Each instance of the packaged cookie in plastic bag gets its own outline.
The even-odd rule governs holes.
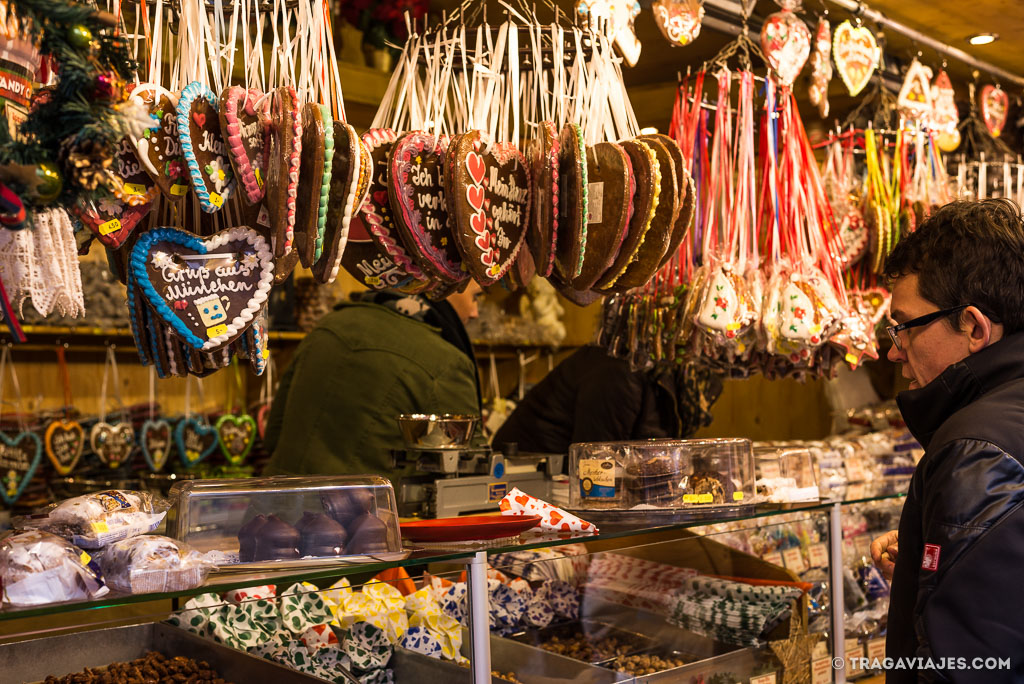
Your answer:
[[[153,531],[158,527],[165,517],[167,508],[166,503],[154,500],[150,493],[121,490],[107,490],[65,500],[51,508],[43,515],[29,517],[14,521],[14,527],[41,529],[61,536],[86,549],[97,549],[117,541]]]
[[[26,606],[76,600],[99,598],[109,592],[103,581],[98,565],[89,555],[61,537],[46,532],[33,530],[8,536],[0,542],[0,578],[3,589],[3,603]]]
[[[201,586],[210,572],[217,567],[207,557],[183,542],[168,537],[153,535],[141,535],[115,542],[105,548],[98,559],[108,586],[120,591],[131,593],[143,593],[181,591]]]

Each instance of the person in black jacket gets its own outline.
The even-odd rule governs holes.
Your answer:
[[[926,450],[910,482],[898,529],[875,540],[870,551],[881,570],[892,578],[886,649],[887,658],[925,658],[887,673],[887,682],[1024,682],[1024,591],[1019,573],[1024,569],[1024,226],[1019,207],[1007,199],[952,203],[941,208],[897,244],[886,263],[886,273],[893,286],[889,360],[900,364],[911,388],[897,397],[906,425]],[[1009,669],[985,658],[1010,659]]]
[[[657,367],[646,370],[632,370],[628,361],[612,357],[600,346],[584,346],[565,359],[540,382],[530,390],[495,435],[493,445],[516,443],[521,452],[566,454],[571,443],[598,441],[615,441],[651,438],[677,438],[689,435],[699,427],[710,423],[709,409],[722,391],[722,381],[710,371],[692,366],[672,368]]]

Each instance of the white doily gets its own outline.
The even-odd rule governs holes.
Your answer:
[[[48,316],[55,310],[64,316],[79,317],[85,313],[82,285],[73,227],[65,211],[58,209],[35,212],[32,227],[16,231],[0,229],[0,276],[12,305],[22,317],[25,300],[30,300],[34,308],[43,316]]]

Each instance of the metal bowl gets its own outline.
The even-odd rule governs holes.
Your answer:
[[[471,415],[449,414],[400,414],[397,419],[406,447],[412,449],[449,449],[466,448],[471,440],[478,417]]]

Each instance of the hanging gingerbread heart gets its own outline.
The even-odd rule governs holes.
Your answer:
[[[516,258],[524,240],[530,205],[530,177],[525,158],[514,145],[485,140],[481,131],[471,131],[458,138],[454,151],[455,186],[460,190],[455,202],[455,237],[464,261],[473,277],[482,285],[490,285],[500,280]]]
[[[822,118],[827,117],[829,111],[828,86],[832,76],[832,66],[830,57],[832,38],[830,24],[826,18],[820,17],[815,35],[814,50],[811,57],[812,71],[811,81],[809,89],[809,98],[812,104],[817,107]]]
[[[933,113],[931,119],[931,125],[936,134],[936,143],[943,152],[953,152],[960,144],[960,135],[957,128],[959,121],[959,113],[955,101],[955,93],[948,75],[944,70],[940,70],[933,83],[932,88]]]
[[[193,467],[209,456],[217,448],[217,431],[214,427],[200,423],[197,418],[182,418],[175,427],[174,434],[175,445],[182,463],[189,468]]]
[[[897,99],[897,109],[906,120],[926,125],[931,123],[929,119],[933,112],[932,93],[930,82],[932,74],[931,69],[921,64],[918,60],[914,59],[909,66],[902,86]]]
[[[334,152],[333,123],[327,106],[307,102],[303,108],[303,151],[300,167],[300,179],[298,188],[296,221],[294,237],[294,248],[298,253],[301,264],[307,268],[313,265],[322,252],[327,215],[331,174]]]
[[[270,99],[258,90],[244,88],[240,86],[228,86],[220,95],[218,107],[222,133],[227,144],[227,155],[237,178],[243,190],[243,196],[249,204],[259,204],[264,199],[269,150],[269,133]]]
[[[372,159],[354,128],[347,123],[334,121],[334,134],[335,153],[332,165],[327,218],[324,239],[323,251],[311,270],[315,279],[322,283],[332,283],[337,276],[348,241],[352,222],[363,202],[369,186],[372,169]]]
[[[80,459],[84,449],[85,439],[84,429],[79,422],[73,420],[60,419],[51,421],[44,433],[44,444],[46,453],[55,470],[62,476],[70,475]]]
[[[652,6],[655,21],[664,37],[673,47],[689,45],[698,37],[705,11],[702,0],[656,0]]]
[[[794,12],[800,8],[800,0],[777,0],[783,10],[770,15],[764,22],[761,33],[761,44],[767,60],[777,75],[780,85],[790,86],[801,71],[810,53],[811,39],[810,31]]]
[[[93,426],[90,433],[90,443],[93,450],[103,463],[111,468],[117,468],[129,460],[135,445],[134,432],[130,423],[126,422],[108,423],[104,421],[100,421]]]
[[[153,119],[153,126],[145,131],[143,135],[133,139],[138,158],[144,171],[151,177],[165,198],[178,202],[188,193],[190,186],[186,164],[183,156],[178,128],[177,110],[178,96],[156,84],[141,84],[132,90],[129,101],[145,108]]]
[[[225,414],[218,419],[215,425],[218,437],[218,443],[223,454],[230,464],[234,466],[240,466],[252,449],[257,430],[256,422],[250,414],[239,415]]]
[[[604,33],[615,46],[629,67],[635,66],[639,58],[642,46],[636,35],[634,26],[635,20],[641,11],[641,4],[636,0],[613,1],[609,0],[576,0],[575,9],[577,16],[583,25],[593,31]]]
[[[162,419],[149,419],[144,422],[140,431],[138,441],[145,460],[152,472],[160,472],[166,463],[171,450],[172,429],[170,423]]]
[[[998,86],[986,85],[980,91],[982,117],[986,127],[993,137],[999,137],[1003,130],[1008,116],[1009,102],[1007,93]]]
[[[13,438],[0,431],[0,498],[10,507],[18,500],[33,477],[41,461],[43,448],[39,435],[25,430]]]
[[[876,42],[874,34],[864,26],[855,26],[848,20],[841,23],[836,29],[833,36],[833,56],[838,73],[852,96],[856,96],[865,88],[878,65],[881,54]]]
[[[270,414],[271,404],[267,403],[262,405],[258,410],[256,415],[256,419],[258,434],[261,441],[265,438],[267,423]]]
[[[601,276],[611,267],[626,237],[634,192],[631,187],[630,161],[624,149],[616,143],[603,142],[586,149],[588,189],[587,243],[580,275],[568,282],[574,289],[582,291],[590,290]]]
[[[176,108],[179,134],[183,154],[194,190],[204,212],[212,213],[221,209],[234,190],[236,184],[233,170],[227,155],[227,148],[222,137],[216,95],[206,86],[195,80],[183,89]]]
[[[411,256],[421,267],[448,284],[460,282],[469,276],[463,268],[461,256],[456,246],[446,202],[442,174],[448,140],[438,140],[432,135],[419,130],[399,137],[392,147],[388,162],[388,192],[395,225],[405,245],[409,247]]]
[[[301,106],[295,89],[289,86],[281,86],[274,91],[271,98],[271,110],[267,204],[272,228],[272,246],[275,257],[280,258],[292,251],[297,207],[297,196],[302,153],[302,129]]]
[[[132,275],[148,305],[182,340],[196,350],[211,350],[229,343],[242,334],[265,304],[273,282],[274,268],[269,247],[258,232],[245,227],[235,227],[204,239],[177,228],[155,228],[145,233],[132,248],[131,269]]]
[[[559,133],[554,123],[550,121],[545,121],[538,124],[536,136],[530,142],[527,149],[535,191],[532,195],[531,219],[528,226],[526,241],[527,246],[532,255],[537,274],[543,277],[549,276],[555,264],[559,217],[559,156],[560,148]]]
[[[558,154],[559,158],[558,226],[554,270],[560,274],[560,280],[567,286],[581,274],[587,246],[588,230],[588,192],[589,188],[586,150],[581,127],[571,122],[565,124],[559,134]]]

